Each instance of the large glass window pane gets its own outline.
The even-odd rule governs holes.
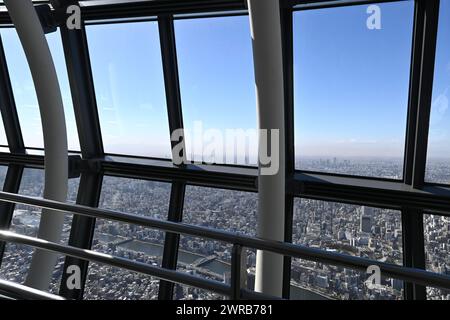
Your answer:
[[[192,19],[184,19],[175,21],[175,29],[183,114],[186,139],[187,156],[188,160],[203,161],[210,163],[247,164],[256,164],[257,146],[256,126],[257,128],[254,76],[251,41],[248,17],[244,16]]]
[[[425,214],[424,217],[424,237],[426,261],[426,269],[433,272],[450,275],[450,259],[449,255],[450,247],[450,217],[446,217],[437,215]],[[428,287],[427,290],[427,295],[429,299],[438,300],[444,299],[446,300],[450,300],[450,290],[445,290]]]
[[[353,6],[299,11],[294,13],[294,70],[295,134],[296,168],[303,170],[400,179],[402,175],[407,112],[414,5],[413,1],[376,4],[380,11],[380,29],[369,29],[371,14],[367,13],[368,5],[357,5]]]
[[[185,203],[183,213],[183,222],[195,225],[204,226],[252,236],[256,235],[256,212],[258,195],[255,193],[221,189],[193,186],[186,186]]]
[[[3,43],[16,105],[24,141],[26,147],[43,148],[43,140],[41,119],[39,110],[39,106],[30,70],[23,49],[16,31],[14,28],[5,28],[0,31]],[[49,46],[57,73],[62,96],[66,121],[68,138],[68,146],[69,150],[77,151],[80,150],[77,130],[73,108],[71,95],[63,49],[59,32],[55,32],[46,35]]]
[[[438,31],[434,77],[433,88],[433,94],[430,124],[427,161],[426,176],[426,181],[450,184],[450,132],[449,128],[450,122],[449,104],[450,92],[450,15],[450,0],[442,0],[440,3],[440,11]]]
[[[162,257],[165,232],[129,224],[100,219],[97,218],[93,242],[93,250],[138,261],[160,266]],[[106,176],[103,182],[99,208],[108,209],[142,215],[163,220],[167,219],[170,194],[170,184],[158,182]],[[159,280],[142,274],[95,263],[90,264],[84,298],[89,299],[157,299]]]
[[[18,283],[23,283],[28,272],[34,250],[32,247],[13,243],[7,243],[5,247],[5,251],[0,270],[0,277]],[[15,208],[11,224],[10,230],[17,233],[33,237],[37,237],[41,214],[41,209],[34,207],[25,205],[17,204]],[[23,172],[22,180],[20,185],[19,194],[38,197],[42,197],[44,188],[44,170],[27,168]],[[58,293],[64,262],[64,255],[59,255],[58,261],[54,271],[49,289],[53,293]],[[65,216],[62,237],[60,242],[67,245],[69,237],[72,219],[73,215],[67,213]],[[69,179],[68,198],[67,202],[71,203],[75,202],[78,189],[79,179]]]
[[[87,35],[99,115],[105,152],[108,153],[167,158],[171,158],[170,136],[169,132],[165,93],[158,28],[157,22],[140,22],[136,23],[127,23],[87,26]]]
[[[402,240],[401,215],[398,211],[346,204],[305,199],[294,199],[293,242],[299,244],[330,251],[401,265],[402,261]],[[401,299],[403,286],[401,282],[391,279],[383,279],[381,288],[371,290],[364,283],[368,277],[365,273],[345,268],[340,268],[298,259],[294,259],[292,267],[293,273],[292,278],[296,292],[296,296],[301,297],[304,290],[311,291],[328,298],[351,299]],[[322,282],[317,283],[319,275]]]
[[[256,236],[256,219],[257,197],[256,193],[192,186],[187,186],[186,190],[183,214],[183,222],[185,223],[234,232],[252,236]],[[230,282],[231,244],[194,237],[180,235],[180,247],[178,257],[178,270],[215,280]],[[198,289],[177,286],[174,294],[176,299],[216,299],[223,298],[216,294]],[[248,267],[254,267],[256,260],[255,252],[251,250],[246,250]]]
[[[369,276],[366,272],[317,262],[298,259],[292,259],[290,298],[293,300],[379,300],[399,300],[403,299],[403,281],[399,279],[385,277],[381,274],[380,284],[370,289],[366,283]]]

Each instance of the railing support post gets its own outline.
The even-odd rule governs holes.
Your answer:
[[[230,298],[233,300],[237,300],[240,298],[241,286],[241,259],[242,247],[239,245],[234,245],[232,251],[232,258],[231,281],[231,294]]]

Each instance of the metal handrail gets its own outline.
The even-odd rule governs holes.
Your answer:
[[[124,258],[85,249],[55,243],[45,240],[18,234],[10,231],[0,231],[0,241],[12,242],[66,255],[77,258],[108,265],[152,276],[166,281],[173,282],[211,291],[228,296],[233,296],[234,284],[230,285],[214,280],[202,278],[174,270],[167,269]],[[32,299],[48,299],[55,300],[57,296],[40,291],[29,287],[8,282],[0,282],[0,293],[4,292],[25,298]],[[279,298],[247,290],[239,287],[240,293],[238,298],[255,299],[277,299]]]
[[[212,291],[225,295],[230,295],[230,286],[218,281],[197,277],[189,274],[162,268],[124,258],[98,252],[92,250],[82,249],[76,247],[64,245],[36,238],[18,234],[8,231],[0,231],[0,240],[8,242],[12,242],[24,245],[27,245],[46,250],[71,256],[77,258],[91,261],[137,272],[156,277],[165,280],[184,284],[190,286]]]
[[[22,299],[43,300],[65,300],[63,297],[39,290],[26,286],[9,281],[0,279],[0,294],[9,297]]]
[[[419,269],[390,264],[360,257],[356,257],[295,244],[266,240],[220,230],[186,224],[155,219],[143,216],[104,209],[95,208],[43,199],[4,192],[0,192],[0,201],[23,204],[86,216],[133,224],[169,232],[210,239],[229,243],[238,246],[260,250],[265,250],[287,256],[365,271],[368,266],[375,265],[379,267],[383,277],[390,277],[418,284],[446,289],[450,289],[450,276],[431,272]],[[168,281],[188,284],[223,294],[233,296],[237,285],[236,279],[232,279],[232,284],[229,286],[217,281],[204,279],[167,269],[151,266],[126,259],[112,256],[88,250],[47,242],[43,240],[19,235],[6,231],[0,231],[0,240],[18,242],[40,248],[63,253],[84,259],[114,265],[139,272],[145,273]],[[239,263],[233,255],[232,266]]]

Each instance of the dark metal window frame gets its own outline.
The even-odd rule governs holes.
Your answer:
[[[403,180],[397,180],[311,172],[295,170],[293,107],[293,32],[292,27],[293,11],[373,3],[392,2],[397,0],[359,1],[323,1],[280,0],[283,37],[283,64],[285,80],[286,160],[286,205],[285,242],[292,242],[293,201],[295,197],[371,206],[401,210],[402,216],[404,266],[425,269],[423,234],[423,211],[450,216],[450,185],[424,182],[431,101],[439,8],[439,0],[415,0],[414,26]],[[257,169],[253,167],[222,165],[205,166],[201,165],[176,166],[166,159],[112,155],[104,153],[84,24],[81,30],[69,32],[62,23],[60,29],[70,84],[81,149],[81,157],[74,165],[82,175],[76,203],[94,207],[98,205],[103,175],[165,181],[172,182],[168,221],[181,222],[186,184],[246,191],[257,192]],[[182,109],[180,96],[173,19],[188,19],[246,14],[245,0],[212,0],[174,1],[159,0],[142,2],[82,7],[82,16],[85,24],[106,23],[119,23],[110,19],[122,19],[120,23],[132,18],[158,21],[160,36],[170,132],[177,128],[183,128]],[[9,166],[3,190],[9,192],[17,192],[24,166],[43,167],[43,156],[27,154],[23,141],[2,46],[0,47],[0,109],[3,117],[10,153],[0,153],[0,163]],[[69,245],[90,250],[96,218],[75,215]],[[169,232],[166,236],[162,267],[169,269],[176,269],[179,234]],[[405,299],[426,299],[426,294],[424,286],[405,283]],[[160,281],[159,299],[171,299],[173,295],[173,282]],[[289,299],[290,273],[290,258],[285,258],[283,297]],[[84,281],[89,267],[86,260],[67,257],[65,265],[76,263],[82,267]],[[74,0],[52,0],[52,5],[57,10],[79,2]],[[2,203],[0,214],[5,217],[11,217],[15,205]],[[62,289],[60,294],[68,298],[82,299],[83,291],[71,292]],[[0,16],[0,25],[11,25],[8,14],[4,11]],[[7,218],[1,227],[8,227]],[[236,248],[236,255],[240,255],[240,248]]]

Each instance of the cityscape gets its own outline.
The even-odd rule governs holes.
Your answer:
[[[401,213],[394,210],[306,199],[294,199],[293,242],[307,246],[362,257],[393,264],[402,265],[402,232]],[[365,283],[368,277],[367,273],[316,262],[293,259],[291,271],[291,299],[312,299],[367,300],[382,299],[396,300],[403,299],[403,281],[382,277],[381,285],[369,288]],[[187,185],[182,222],[256,236],[257,194],[253,193]],[[125,212],[139,214],[158,219],[166,219],[169,208],[170,183],[104,176],[99,207]],[[97,219],[92,250],[126,258],[157,266],[161,265],[165,233],[147,228]],[[158,299],[159,279],[121,269],[90,262],[84,294],[84,299],[119,299],[124,300],[147,299]],[[230,282],[231,245],[197,238],[181,236],[177,267],[179,271],[224,282]],[[297,167],[304,170],[396,179],[402,179],[402,161],[374,159],[309,158],[297,160]],[[450,218],[426,213],[424,219],[426,266],[429,271],[450,274]],[[0,277],[18,283],[24,282],[33,251],[30,247],[7,243],[0,271]],[[40,211],[29,206],[17,205],[12,222],[11,231],[36,237],[39,222]],[[43,182],[43,170],[26,168],[24,172],[20,190],[21,195],[42,196]],[[428,161],[427,180],[431,182],[450,183],[450,161]],[[226,299],[221,296],[204,290],[175,285],[174,299]],[[247,264],[247,287],[253,290],[255,274],[256,255],[254,250],[246,250]],[[65,257],[60,255],[49,291],[58,294]],[[436,288],[427,288],[428,299],[450,299],[450,293]],[[68,202],[75,201],[79,180],[70,178]],[[61,243],[67,243],[70,232],[71,215],[67,214]],[[6,168],[0,166],[0,179],[4,179]]]

